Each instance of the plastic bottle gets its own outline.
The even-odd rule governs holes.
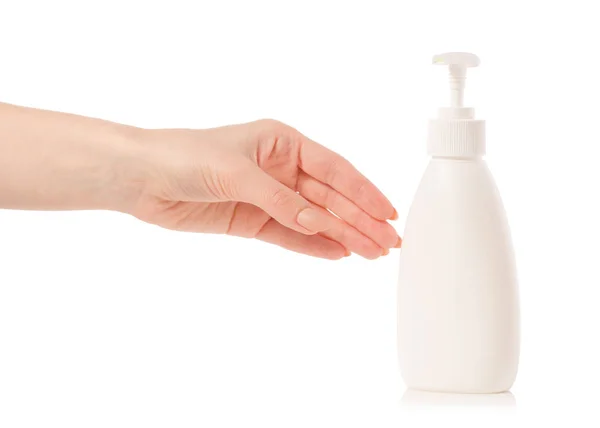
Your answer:
[[[479,66],[479,60],[474,54],[454,52],[435,56],[434,64],[448,65],[450,73],[450,107],[440,108],[438,118],[430,121],[427,147],[431,158],[418,188],[407,218],[401,251],[398,293],[398,344],[401,375],[408,387],[422,390],[467,393],[494,393],[510,390],[516,377],[519,357],[519,304],[516,269],[512,243],[504,208],[494,180],[483,157],[485,153],[485,121],[475,119],[473,108],[463,107],[463,93],[467,67]]]

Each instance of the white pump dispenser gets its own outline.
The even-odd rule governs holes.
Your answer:
[[[515,261],[509,228],[501,199],[490,171],[482,157],[485,153],[485,121],[474,119],[474,109],[463,106],[463,94],[467,68],[479,65],[479,59],[471,53],[455,52],[434,56],[433,63],[447,65],[450,71],[450,107],[439,109],[438,118],[430,121],[427,148],[431,159],[417,190],[406,223],[401,253],[398,292],[398,342],[400,367],[405,383],[411,388],[427,390],[466,393],[495,393],[510,389],[516,377],[519,357],[519,308]]]
[[[434,56],[433,63],[439,65],[448,65],[450,77],[450,107],[440,108],[438,112],[438,118],[430,121],[428,143],[428,154],[432,156],[465,157],[485,155],[485,121],[474,119],[474,109],[463,107],[464,92],[467,67],[475,67],[479,65],[479,59],[474,54],[457,52],[459,53],[448,53]]]

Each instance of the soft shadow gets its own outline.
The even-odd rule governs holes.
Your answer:
[[[401,405],[408,407],[424,406],[433,407],[516,407],[516,400],[514,396],[511,392],[507,392],[492,394],[461,394],[438,392],[431,392],[411,389],[407,389],[404,393],[401,400]]]

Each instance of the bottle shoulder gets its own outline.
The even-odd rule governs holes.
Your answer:
[[[417,228],[441,229],[451,227],[457,229],[508,229],[508,223],[504,206],[493,176],[484,160],[473,161],[447,160],[432,159],[427,166],[413,199],[407,220],[406,229]]]
[[[492,174],[487,164],[483,159],[475,160],[444,159],[432,158],[428,164],[423,174],[417,190],[417,194],[429,194],[443,199],[464,198],[469,194],[474,201],[478,200],[484,203],[490,203],[490,198],[495,199],[501,204],[499,192]]]

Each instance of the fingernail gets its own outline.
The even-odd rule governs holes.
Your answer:
[[[399,236],[396,244],[394,247],[395,248],[401,248],[402,242],[402,240]]]
[[[384,248],[383,251],[382,255],[385,256],[389,254],[390,253],[389,249]]]
[[[296,219],[299,225],[308,230],[315,233],[323,231],[327,229],[326,225],[327,221],[326,215],[313,208],[306,208],[299,213]]]
[[[395,208],[392,215],[390,218],[390,220],[397,220],[399,217],[398,213]]]

